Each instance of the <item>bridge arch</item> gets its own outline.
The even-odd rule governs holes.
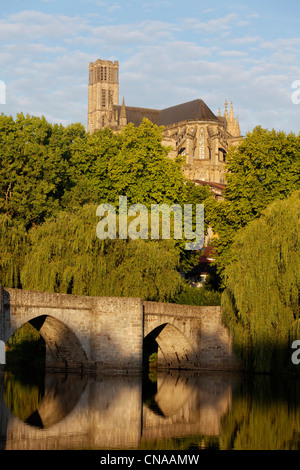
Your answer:
[[[158,368],[183,369],[189,368],[194,359],[194,351],[192,346],[187,338],[177,327],[170,323],[164,323],[151,330],[144,339],[144,363],[149,355],[154,352],[157,352],[158,356]]]
[[[95,372],[108,369],[142,371],[143,339],[151,333],[149,337],[159,346],[160,366],[169,368],[206,369],[214,370],[225,369],[240,370],[241,366],[234,356],[230,332],[222,325],[222,309],[217,306],[200,307],[167,303],[148,302],[138,298],[83,296],[7,288],[0,287],[0,340],[6,342],[15,330],[28,321],[38,324],[37,318],[42,319],[40,329],[47,341],[48,357],[48,364],[55,359],[59,359],[52,366],[72,368],[74,363],[85,371]]]
[[[27,321],[38,331],[45,342],[46,348],[46,366],[48,369],[55,368],[71,368],[83,365],[88,359],[85,351],[78,338],[71,328],[62,321],[50,315],[40,315],[30,319]]]

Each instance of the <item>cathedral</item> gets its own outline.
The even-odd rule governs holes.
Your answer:
[[[120,106],[119,101],[119,66],[118,61],[99,60],[89,64],[88,116],[87,129],[90,133],[107,126],[117,133],[129,123],[139,126],[145,117],[155,124],[163,127],[163,137],[162,144],[171,147],[170,158],[182,156],[184,163],[182,169],[187,178],[198,184],[208,184],[217,195],[221,196],[226,183],[225,174],[225,168],[226,154],[230,147],[239,144],[243,138],[240,134],[239,121],[234,115],[232,103],[229,112],[227,100],[223,117],[219,109],[218,116],[212,112],[202,99],[197,99],[160,110],[154,109],[127,106],[124,99]]]

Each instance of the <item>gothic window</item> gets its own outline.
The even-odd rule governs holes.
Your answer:
[[[220,148],[219,149],[219,161],[224,162],[226,161],[226,151],[224,149]]]
[[[106,126],[105,125],[105,118],[106,117],[102,116],[102,127]]]
[[[106,90],[102,90],[102,107],[105,107],[106,105]]]
[[[199,159],[204,159],[205,157],[205,142],[204,129],[202,128],[200,129],[199,142]]]

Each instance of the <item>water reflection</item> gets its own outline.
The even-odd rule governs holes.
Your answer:
[[[222,449],[299,449],[300,435],[300,425],[299,380],[277,380],[266,376],[246,377],[232,374],[179,372],[158,373],[157,377],[123,376],[90,377],[74,375],[48,374],[30,380],[7,372],[1,379],[0,396],[0,420],[1,428],[0,441],[2,449],[160,449],[201,449],[205,448]]]

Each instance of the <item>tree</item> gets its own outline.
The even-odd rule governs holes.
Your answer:
[[[108,174],[112,184],[111,191],[111,196],[114,202],[118,200],[119,195],[126,195],[130,203],[141,203],[147,206],[152,203],[163,203],[171,204],[180,202],[184,193],[184,185],[186,181],[184,177],[179,164],[168,157],[169,149],[161,144],[162,136],[162,128],[153,124],[145,118],[140,126],[135,128],[133,124],[129,124],[122,130],[121,137],[121,147],[115,156],[110,160],[108,168]]]
[[[0,212],[8,217],[12,226],[23,225],[29,236],[22,241],[22,258],[29,251],[25,260],[15,265],[19,276],[22,271],[21,285],[25,288],[52,290],[62,292],[81,292],[91,296],[95,292],[111,292],[106,283],[108,268],[112,269],[110,278],[116,277],[113,291],[117,293],[118,278],[124,266],[130,266],[131,275],[139,273],[144,287],[140,285],[138,277],[130,286],[123,281],[120,285],[118,292],[134,292],[134,285],[138,286],[137,291],[148,297],[169,300],[178,288],[178,270],[186,272],[197,263],[197,253],[185,250],[185,240],[168,240],[150,243],[143,240],[134,243],[118,240],[110,244],[107,240],[103,246],[95,236],[95,225],[87,215],[88,205],[95,211],[96,205],[107,202],[118,207],[119,197],[125,195],[129,204],[140,203],[150,209],[151,204],[198,204],[203,202],[208,196],[207,188],[197,187],[184,177],[179,161],[170,159],[168,155],[169,149],[161,145],[162,129],[145,118],[139,128],[129,124],[118,135],[107,128],[91,134],[86,132],[80,123],[65,127],[49,124],[45,119],[21,114],[15,119],[1,115],[0,120]],[[20,286],[15,273],[8,283],[12,287]],[[122,266],[117,265],[120,253],[126,253]],[[145,258],[142,271],[138,270],[140,257]],[[93,256],[100,250],[101,254],[98,265]],[[146,266],[150,269],[155,266],[156,274],[148,272]],[[152,279],[152,285],[144,280],[147,275]],[[102,287],[97,286],[96,278],[101,279]],[[170,272],[170,286],[165,286]],[[73,263],[76,258],[78,263],[78,271]],[[68,224],[69,234],[63,224]],[[104,255],[110,253],[111,261]],[[166,270],[165,280],[163,274],[163,266]],[[32,259],[36,262],[32,270]],[[8,242],[8,250],[13,249]],[[161,256],[161,269],[158,265]],[[135,258],[136,268],[132,267]],[[67,242],[63,236],[69,237]],[[2,278],[7,279],[3,272]]]
[[[274,201],[263,213],[260,218],[255,219],[237,233],[232,245],[232,250],[233,261],[225,268],[225,279],[226,287],[222,296],[222,303],[224,314],[224,321],[233,333],[235,345],[248,368],[261,372],[268,372],[274,369],[288,369],[291,365],[291,345],[293,336],[299,332],[300,304],[299,306],[300,290],[300,191],[296,191],[289,198]]]
[[[171,160],[168,156],[169,149],[161,145],[162,135],[162,129],[145,118],[140,126],[136,127],[132,124],[128,124],[119,134],[115,134],[108,128],[77,138],[72,145],[69,171],[71,188],[64,196],[64,207],[78,207],[83,204],[90,203],[97,204],[105,202],[118,204],[119,196],[126,195],[129,203],[142,203],[148,206],[152,203],[159,203],[163,202],[172,204],[180,201],[185,197],[187,190],[185,186],[186,182],[178,162]]]
[[[220,304],[220,300],[221,296],[219,292],[213,290],[204,285],[198,288],[193,287],[187,284],[182,289],[175,297],[174,302],[177,303],[186,305],[205,306],[203,305],[212,306],[214,305],[219,306]]]
[[[70,150],[71,155],[68,172],[70,185],[63,197],[63,204],[64,208],[77,208],[85,204],[97,204],[105,202],[111,202],[111,193],[113,186],[108,170],[108,166],[111,159],[116,155],[120,148],[121,144],[121,140],[119,135],[113,132],[108,128],[91,133],[86,133],[77,137],[71,145]]]
[[[149,208],[153,203],[180,204],[191,204],[202,203],[209,196],[209,190],[195,185],[184,177],[179,162],[171,160],[168,156],[169,149],[161,145],[162,135],[162,128],[155,125],[145,118],[140,126],[136,127],[132,124],[127,125],[120,134],[115,134],[108,128],[86,135],[75,140],[71,148],[70,172],[71,189],[63,195],[63,204],[68,209],[77,209],[84,204],[98,204],[107,202],[114,205],[118,210],[119,196],[126,196],[129,204],[140,203]],[[195,265],[197,261],[195,252],[184,251],[184,243],[177,240],[176,244],[180,251],[181,270],[185,272]]]
[[[218,272],[222,274],[226,266],[231,261],[231,243],[237,231],[254,219],[260,216],[262,212],[273,200],[285,198],[300,187],[300,134],[297,138],[293,133],[287,135],[283,132],[270,131],[257,126],[252,133],[248,133],[243,142],[237,147],[233,147],[228,153],[226,166],[227,170],[226,178],[227,184],[224,200],[219,202],[210,199],[207,204],[207,210],[209,221],[218,237],[216,243]]]
[[[30,244],[21,272],[21,282],[24,289],[84,295],[141,297],[147,300],[167,301],[174,296],[181,286],[182,281],[177,269],[179,261],[179,252],[172,240],[161,240],[155,241],[149,240],[100,240],[96,235],[96,226],[98,221],[96,217],[96,205],[86,205],[76,212],[61,212],[54,218],[48,220],[43,224],[30,230],[28,235]]]
[[[20,273],[26,252],[27,240],[27,233],[24,224],[21,222],[13,220],[13,219],[5,214],[0,214],[0,244],[1,248],[0,265],[0,284],[6,287],[17,288],[21,288],[20,279]]]
[[[49,124],[44,117],[34,117],[27,115],[19,114],[14,122],[12,117],[0,115],[0,212],[24,222],[27,227],[41,223],[48,217],[60,210],[60,200],[65,190],[68,186],[67,173],[70,145],[75,135],[82,135],[84,128],[80,125],[73,125],[66,128],[62,126]]]

